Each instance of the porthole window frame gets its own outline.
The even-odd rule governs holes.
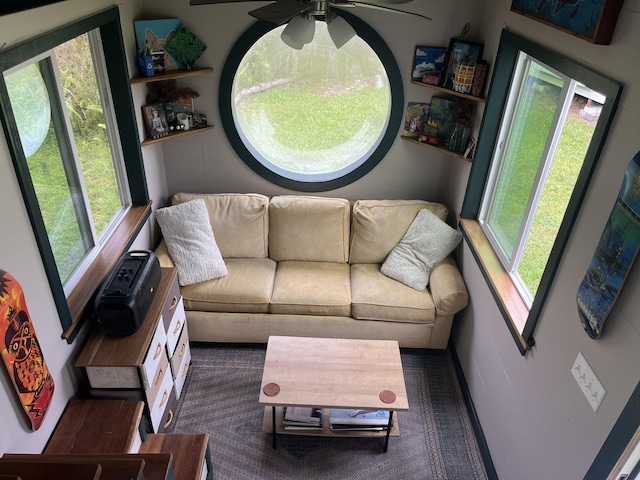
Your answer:
[[[321,181],[302,181],[289,178],[275,172],[256,159],[244,143],[235,125],[232,107],[232,95],[234,78],[241,61],[252,46],[266,34],[279,26],[269,22],[258,20],[243,33],[232,48],[225,62],[221,75],[218,101],[222,126],[233,149],[243,162],[256,173],[269,182],[288,189],[304,192],[322,192],[337,189],[353,183],[363,177],[382,161],[395,141],[404,117],[404,89],[402,77],[396,60],[387,44],[373,28],[356,16],[337,9],[331,11],[344,18],[354,29],[359,37],[363,39],[377,54],[387,73],[391,92],[391,109],[386,129],[378,146],[366,160],[349,172],[337,178]]]

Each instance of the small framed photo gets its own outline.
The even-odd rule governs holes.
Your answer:
[[[169,131],[169,127],[165,111],[161,103],[142,106],[142,110],[146,128],[147,138],[154,139],[168,135]]]
[[[460,40],[456,38],[452,38],[447,53],[447,58],[445,62],[446,66],[442,84],[446,88],[452,88],[454,77],[458,64],[463,64],[474,65],[478,63],[482,60],[484,45],[483,43],[465,40]]]
[[[463,154],[464,159],[465,158],[472,158],[472,156],[476,143],[476,139],[470,136],[465,150]]]
[[[434,79],[441,77],[446,55],[447,49],[446,47],[417,46],[415,52],[414,60],[411,78],[415,80],[424,81],[425,74]],[[425,83],[429,83],[434,84],[430,80]]]

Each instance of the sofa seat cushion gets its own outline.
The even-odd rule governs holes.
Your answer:
[[[268,258],[243,259],[227,258],[225,260],[228,272],[227,276],[180,288],[186,310],[194,310],[216,312],[269,313],[269,303],[273,288],[276,269],[276,263]]]
[[[429,289],[418,291],[386,276],[381,273],[379,264],[356,264],[351,266],[352,316],[357,319],[378,320],[411,323],[433,323],[435,318],[435,306]]]
[[[278,314],[323,315],[330,316],[351,316],[351,298],[349,265],[344,263],[291,261],[278,262],[270,308],[271,313]]]

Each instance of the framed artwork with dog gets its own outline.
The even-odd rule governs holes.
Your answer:
[[[139,51],[153,56],[154,72],[159,73],[171,70],[181,70],[186,69],[186,66],[166,51],[165,46],[177,33],[181,26],[181,20],[174,17],[174,19],[142,20],[134,21],[134,25],[138,50]]]

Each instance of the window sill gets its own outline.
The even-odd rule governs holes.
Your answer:
[[[528,342],[521,334],[529,315],[529,309],[523,301],[511,279],[504,269],[479,225],[475,220],[459,218],[459,224],[465,240],[472,252],[483,274],[514,339],[523,356],[534,344],[532,339]]]
[[[84,320],[90,312],[96,293],[121,256],[131,244],[151,213],[151,202],[145,205],[131,207],[123,219],[86,272],[82,279],[69,295],[67,301],[72,322],[71,326],[63,332],[62,338],[71,341]]]

